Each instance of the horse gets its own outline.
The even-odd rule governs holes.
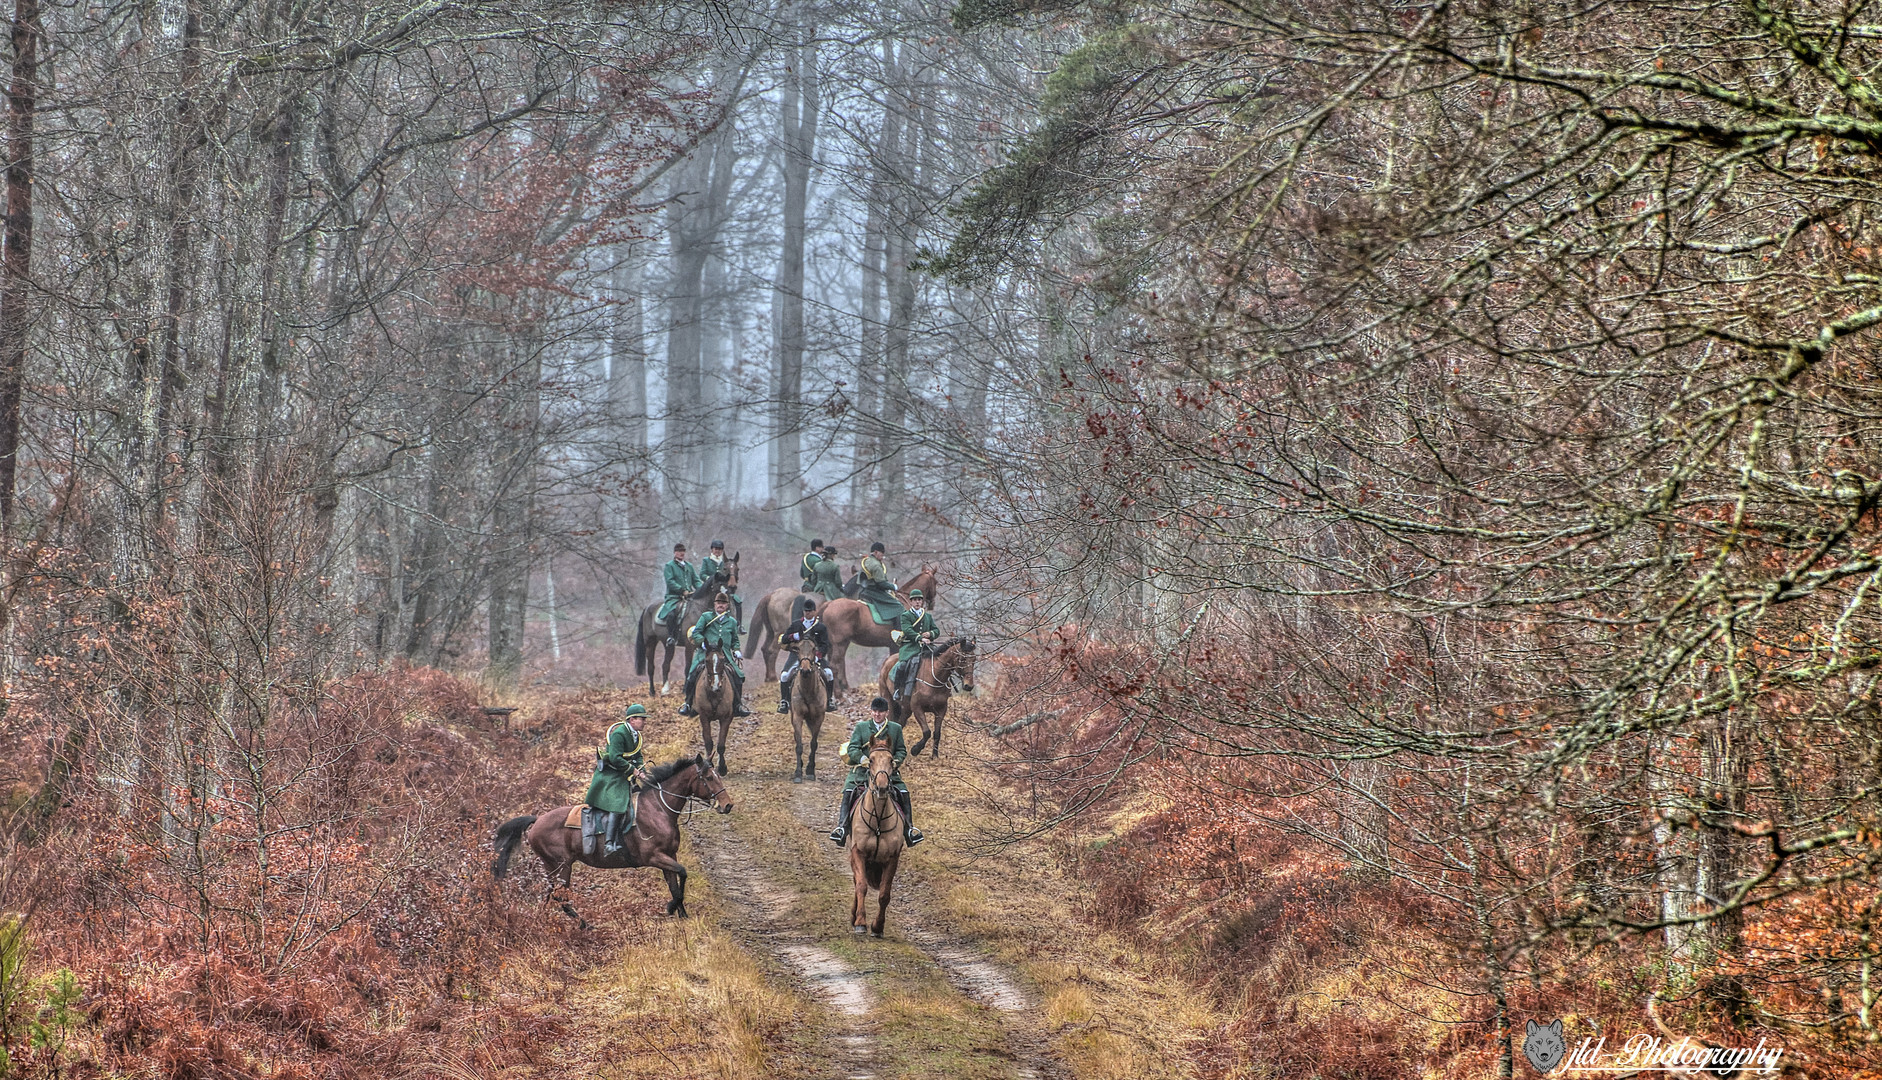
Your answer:
[[[876,937],[882,937],[894,879],[904,845],[904,821],[892,789],[894,759],[887,738],[879,736],[870,743],[868,753],[868,781],[853,806],[850,824],[850,860],[854,889],[851,925],[853,934],[865,933],[867,891],[872,888],[878,891],[878,911],[873,924],[866,929]]]
[[[828,705],[822,671],[823,661],[816,653],[814,641],[807,637],[798,643],[796,651],[799,659],[798,673],[794,681],[790,712],[796,748],[797,763],[792,782],[798,783],[807,778],[814,781],[819,740]],[[806,763],[804,736],[806,729],[809,733],[809,757]]]
[[[711,727],[718,722],[719,736],[716,746],[718,757],[717,769],[721,777],[728,774],[725,752],[736,699],[730,659],[721,647],[712,646],[700,661],[703,669],[695,686],[693,707],[700,722],[704,747],[704,760],[711,762],[715,748]]]
[[[852,643],[864,647],[893,647],[890,632],[897,628],[876,623],[867,604],[854,598],[821,602],[819,606],[821,619],[829,629],[832,642],[830,661],[835,673],[838,698],[851,688],[847,676],[847,651]],[[763,626],[768,631],[761,636],[768,680],[775,680],[780,649],[777,638],[793,621],[791,613],[798,591],[782,587],[768,593],[755,612],[752,625],[755,636]],[[934,607],[938,589],[938,566],[926,564],[904,583],[900,591],[905,597],[909,590],[918,588],[923,591],[930,608]]]
[[[928,717],[932,716],[933,757],[938,758],[941,739],[941,727],[955,683],[965,692],[974,691],[975,638],[955,637],[923,649],[909,694],[899,701],[892,697],[893,686],[891,675],[897,656],[891,653],[881,669],[879,686],[882,696],[890,699],[890,720],[906,727],[911,716],[921,728],[921,735],[910,751],[910,757],[917,756],[930,740]]]
[[[701,754],[656,768],[649,773],[650,785],[637,795],[637,819],[621,850],[610,856],[584,854],[580,828],[565,826],[573,807],[561,806],[540,815],[520,815],[501,824],[493,837],[497,857],[492,869],[495,879],[503,879],[518,844],[525,839],[541,860],[548,884],[545,899],[552,898],[557,887],[569,888],[573,865],[578,862],[601,869],[655,867],[661,870],[671,893],[666,914],[684,918],[688,915],[684,903],[687,869],[675,859],[680,840],[678,821],[689,802],[696,800],[713,804],[720,813],[730,813],[734,804],[731,794]],[[567,899],[559,905],[564,913],[577,920],[583,930],[589,927]]]
[[[661,684],[657,693],[663,695],[671,692],[671,666],[676,646],[665,644],[665,627],[657,618],[663,600],[646,606],[640,616],[635,645],[635,675],[646,674],[649,680],[649,696],[656,694],[653,672],[656,652],[664,645],[666,651],[661,668]],[[681,607],[678,640],[684,651],[683,670],[689,670],[696,649],[686,632],[708,608],[711,598],[722,588],[732,592],[737,589],[739,556],[736,552],[717,573],[699,588],[688,595]]]

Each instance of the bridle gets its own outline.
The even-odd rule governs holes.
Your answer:
[[[959,671],[950,673],[946,680],[940,680],[939,674],[942,658],[960,646],[960,655],[970,658],[964,661],[971,666],[973,652],[968,647],[970,639],[963,637],[957,637],[937,645],[924,647],[923,658],[931,661],[929,669],[937,674],[934,680],[922,678],[919,661],[914,680],[917,685],[930,687],[938,690],[946,687],[950,693],[965,692],[965,680]]]
[[[883,835],[891,832],[893,828],[884,828],[884,822],[892,826],[898,811],[893,794],[893,773],[892,756],[888,754],[886,747],[879,750],[872,746],[870,756],[870,793],[875,796],[876,809],[865,813],[864,819],[874,834]],[[875,764],[875,757],[879,751],[892,762],[878,769]]]
[[[681,819],[712,810],[719,796],[727,792],[722,784],[718,790],[702,796],[689,792],[678,794],[681,803],[676,807],[668,803],[668,796],[676,794],[666,791],[663,782],[653,784],[651,788],[656,794],[656,799],[667,812]],[[637,818],[634,831],[644,839],[653,839],[643,831],[643,823]],[[702,767],[695,761],[688,766],[697,770]],[[705,767],[705,772],[710,772],[710,767]],[[704,805],[693,806],[696,802]]]

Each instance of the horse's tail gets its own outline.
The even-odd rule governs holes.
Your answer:
[[[745,641],[749,649],[753,643],[758,643],[759,648],[751,651],[761,652],[764,645],[769,644],[770,631],[767,614],[768,605],[762,597],[756,606],[746,633]]]
[[[536,821],[538,817],[531,815],[523,815],[511,819],[500,825],[496,831],[494,841],[497,857],[493,867],[493,876],[499,880],[505,877],[509,862],[524,834]]]
[[[648,616],[644,611],[638,622],[635,646],[635,675],[648,674],[649,665],[647,642],[647,630]]]

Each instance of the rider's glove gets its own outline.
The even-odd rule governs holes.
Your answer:
[[[736,650],[736,648],[733,652],[734,659],[743,659],[743,655],[741,650]]]
[[[903,632],[898,629],[891,632],[892,641],[893,640],[899,643],[903,636]]]

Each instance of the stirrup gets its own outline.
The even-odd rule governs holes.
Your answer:
[[[733,717],[747,717],[752,715],[751,711],[741,702],[735,702]]]
[[[778,714],[784,714],[789,712],[791,707],[791,702],[787,700],[781,700],[777,708]]]
[[[665,646],[671,648],[677,646],[677,639],[673,636],[666,637],[664,642]]]
[[[829,834],[829,838],[839,846],[844,846],[846,840],[847,832],[846,828],[839,826]]]
[[[697,715],[689,701],[682,704],[677,711],[677,715],[690,717]]]
[[[911,847],[920,843],[925,838],[920,830],[910,825],[905,831],[905,844]]]

